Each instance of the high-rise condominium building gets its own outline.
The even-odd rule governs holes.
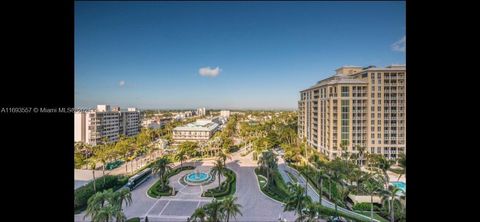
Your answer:
[[[358,153],[359,148],[364,148],[365,153],[381,154],[390,159],[398,158],[398,154],[406,152],[406,67],[402,65],[393,65],[383,68],[370,67],[345,66],[336,70],[336,74],[318,82],[313,86],[300,92],[298,127],[298,134],[301,139],[305,139],[308,144],[330,158],[340,157],[342,153],[341,144],[346,145],[349,153]]]
[[[119,107],[115,107],[111,109],[109,105],[98,105],[96,109],[84,112],[75,112],[74,123],[74,130],[75,134],[74,138],[75,142],[81,142],[92,145],[97,145],[102,143],[105,138],[109,142],[113,142],[119,139],[120,135],[133,136],[139,133],[140,129],[140,112],[134,108],[129,108],[125,111],[121,111]]]

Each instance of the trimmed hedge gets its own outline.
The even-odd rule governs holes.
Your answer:
[[[147,192],[149,196],[156,198],[158,198],[161,196],[172,196],[172,190],[173,188],[169,186],[170,185],[165,186],[163,190],[161,188],[161,183],[160,179],[151,186]],[[184,166],[172,170],[167,173],[164,180],[167,180],[171,177],[185,170],[191,170],[195,168],[196,167],[190,166]],[[175,195],[177,192],[179,191],[175,191]]]
[[[126,221],[127,222],[140,222],[140,218],[138,217],[134,217],[136,218],[131,218]]]
[[[93,187],[93,181],[86,185],[79,188],[75,190],[74,195],[74,213],[78,213],[84,210],[87,206],[87,202],[90,197],[95,194]],[[95,181],[96,187],[96,191],[99,192],[104,190],[111,189],[116,190],[124,186],[128,181],[128,177],[122,176],[118,176],[106,175],[103,177],[97,178]],[[105,184],[104,186],[103,179],[105,177]]]
[[[355,204],[352,208],[353,210],[364,211],[370,211],[371,209],[371,204],[369,203],[357,203],[359,204]],[[377,210],[378,206],[377,208],[374,204],[373,209],[376,210]]]
[[[235,173],[231,170],[227,168],[226,167],[226,171],[224,175],[225,175],[227,179],[220,184],[220,187],[213,188],[206,191],[201,195],[204,197],[213,197],[217,198],[226,196],[234,193],[236,189],[236,177]]]

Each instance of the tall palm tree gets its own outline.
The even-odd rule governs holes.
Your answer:
[[[387,201],[388,203],[388,207],[389,207],[388,211],[390,214],[390,220],[391,222],[395,222],[394,216],[395,218],[394,202],[397,201],[398,201],[397,196],[398,193],[403,192],[402,190],[395,186],[391,185],[386,189],[383,190],[379,193],[383,196],[382,197],[383,202]]]
[[[152,169],[153,174],[157,174],[159,176],[161,183],[161,188],[163,189],[165,184],[164,181],[164,176],[172,169],[170,160],[164,157],[162,157],[153,164]]]
[[[370,174],[368,179],[367,179],[363,185],[365,190],[370,196],[370,202],[371,206],[370,211],[370,218],[372,222],[373,222],[373,197],[374,195],[379,193],[382,187],[381,188],[381,183],[375,179],[375,174]]]
[[[95,150],[95,154],[96,159],[102,163],[102,171],[103,183],[105,186],[106,181],[105,174],[105,168],[108,161],[111,157],[111,154],[110,145],[106,143],[103,143],[99,148]]]
[[[376,168],[380,170],[382,173],[384,177],[385,187],[388,187],[390,180],[388,173],[389,169],[390,170],[394,163],[394,161],[386,159],[384,156],[378,155],[377,155],[375,159],[375,164]]]
[[[226,165],[226,161],[228,157],[228,159],[232,159],[232,158],[231,154],[229,154],[227,149],[221,149],[221,152],[219,152],[219,157],[223,160],[225,167]]]
[[[274,170],[278,167],[277,162],[278,161],[276,155],[271,151],[266,151],[262,153],[263,154],[259,157],[258,162],[259,166],[266,171],[268,181],[270,181],[271,173]]]
[[[399,157],[398,161],[398,165],[401,167],[401,171],[399,177],[397,178],[397,182],[401,177],[401,176],[405,174],[406,172],[406,155],[404,154],[400,154]]]
[[[234,197],[230,196],[226,198],[222,201],[220,208],[220,209],[223,213],[225,216],[226,222],[229,222],[230,218],[231,217],[236,218],[237,213],[238,214],[242,215],[240,208],[243,207],[239,204],[235,203],[237,199],[237,197]]]
[[[220,222],[223,217],[223,212],[220,210],[222,203],[216,200],[217,199],[212,199],[214,200],[208,204],[203,207],[205,207],[205,211],[207,215],[208,219],[209,222]]]
[[[123,188],[113,193],[112,198],[112,200],[113,204],[118,205],[121,209],[123,205],[124,202],[126,207],[127,206],[131,204],[132,204],[132,196],[130,190],[127,188]]]
[[[95,193],[96,191],[96,179],[95,175],[96,165],[96,159],[93,157],[91,157],[87,160],[89,168],[90,169],[92,170],[93,182],[93,187]]]
[[[182,151],[177,151],[176,155],[175,153],[175,158],[180,161],[181,165],[180,166],[182,169],[183,165],[183,161],[186,159],[186,155],[185,151],[181,150]]]
[[[343,188],[343,176],[338,169],[333,169],[330,175],[329,174],[330,182],[330,194],[331,192],[331,185],[333,184],[338,192],[340,190]],[[330,199],[334,202],[335,206],[335,211],[336,215],[338,215],[337,202],[337,197],[333,197],[333,199]]]
[[[123,212],[122,205],[124,201],[127,205],[132,203],[130,189],[123,189],[114,193],[111,189],[100,192],[96,193],[88,199],[86,213],[84,217],[90,216],[93,222],[107,222],[115,220],[119,222],[123,222],[127,220]]]
[[[326,173],[324,169],[318,169],[317,172],[317,184],[319,191],[319,200],[320,206],[322,203],[322,197],[323,191],[322,193],[323,185],[323,181],[329,179],[329,177],[327,173]]]
[[[217,159],[214,164],[214,165],[211,170],[212,176],[218,175],[218,181],[219,187],[218,185],[219,189],[221,185],[220,177],[221,179],[221,175],[223,175],[225,173],[226,169],[224,165],[223,164],[222,160],[218,159]]]
[[[289,183],[288,185],[288,189],[291,195],[287,197],[286,202],[284,206],[284,210],[282,211],[294,211],[294,213],[300,215],[298,216],[302,216],[304,212],[304,208],[310,203],[312,202],[311,198],[310,197],[305,195],[304,190],[304,189],[301,185],[297,184],[293,184]]]
[[[197,222],[197,221],[201,222],[205,222],[207,218],[207,214],[205,208],[206,207],[199,207],[201,208],[197,208],[193,213],[187,220],[187,222]]]
[[[361,166],[363,166],[364,162],[365,153],[366,149],[366,147],[358,145],[357,144],[356,149],[358,151],[357,155],[358,154],[357,164]]]

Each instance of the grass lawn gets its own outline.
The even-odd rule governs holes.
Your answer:
[[[265,179],[263,176],[257,175],[257,178],[259,182],[261,188],[264,188],[267,183],[266,177]]]
[[[267,180],[263,178],[262,180],[265,180],[265,185],[264,185],[260,182],[261,180],[259,175],[265,176],[260,171],[258,168],[255,171],[255,172],[257,176],[261,190],[264,194],[276,200],[281,202],[285,202],[285,200],[289,195],[288,189],[286,184],[283,180],[280,174],[277,169],[271,176],[272,180],[272,181],[268,182]]]

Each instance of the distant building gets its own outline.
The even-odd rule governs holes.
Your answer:
[[[114,142],[119,139],[120,135],[133,136],[139,133],[140,129],[140,112],[134,108],[129,108],[125,111],[121,111],[119,107],[114,107],[111,109],[109,105],[97,105],[97,108],[84,112],[74,112],[74,142],[81,142],[92,145],[97,145],[102,143],[105,138],[107,142]]]
[[[204,108],[198,108],[196,111],[196,115],[199,116],[205,116],[206,114],[206,108],[202,107]]]
[[[214,133],[218,130],[219,124],[212,121],[213,120],[209,120],[201,119],[203,120],[198,120],[194,123],[190,123],[186,125],[174,128],[173,131],[173,139],[175,145],[185,141],[189,141],[200,142],[206,141],[212,137]]]
[[[222,116],[228,118],[229,118],[230,114],[230,111],[228,110],[223,110],[220,112],[220,116]]]

